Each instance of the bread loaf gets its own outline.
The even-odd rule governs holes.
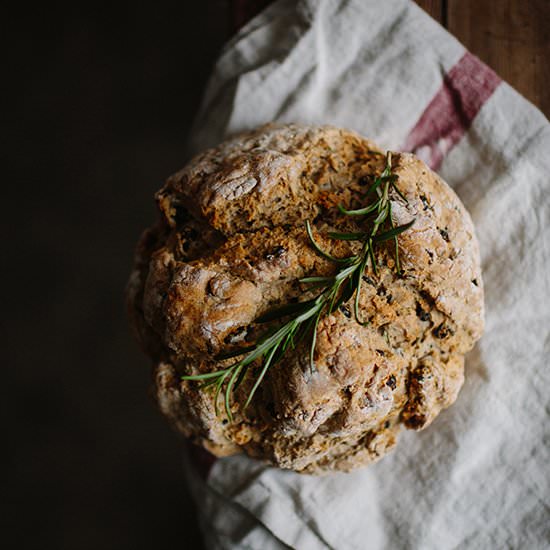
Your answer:
[[[219,457],[241,452],[299,472],[347,471],[383,457],[395,444],[400,428],[423,429],[456,399],[464,377],[464,357],[483,331],[483,292],[478,245],[471,218],[452,189],[420,160],[408,153],[392,153],[391,168],[403,197],[390,193],[392,221],[398,226],[414,219],[414,225],[398,237],[401,274],[396,271],[394,241],[382,242],[376,250],[377,275],[369,265],[363,276],[359,307],[365,326],[355,320],[351,303],[344,303],[337,311],[321,317],[316,331],[315,370],[309,365],[309,342],[302,341],[270,368],[246,410],[243,405],[254,381],[253,368],[233,394],[231,422],[222,409],[216,413],[213,391],[181,376],[217,371],[232,360],[219,360],[219,355],[255,341],[265,328],[254,321],[276,306],[302,301],[310,295],[299,278],[332,275],[336,265],[315,251],[303,225],[309,219],[317,242],[333,256],[342,257],[357,253],[358,243],[328,238],[328,231],[362,231],[363,217],[344,216],[336,207],[358,208],[365,204],[364,190],[385,167],[386,157],[375,144],[350,131],[327,126],[269,125],[233,138],[191,160],[184,169],[169,178],[157,195],[161,219],[141,237],[128,289],[128,304],[133,326],[142,346],[154,361],[156,393],[160,409],[180,432]]]

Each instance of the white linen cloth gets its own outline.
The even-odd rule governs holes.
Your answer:
[[[298,549],[537,549],[550,547],[550,196],[550,125],[543,115],[505,83],[501,83],[484,103],[464,135],[453,146],[443,146],[444,154],[439,173],[456,191],[473,217],[481,247],[486,297],[486,332],[466,361],[466,381],[455,405],[443,412],[429,428],[419,433],[402,430],[396,450],[374,465],[351,473],[318,477],[279,470],[241,456],[217,460],[204,483],[189,460],[185,460],[188,481],[196,499],[207,548]],[[399,150],[449,73],[466,52],[456,40],[409,0],[305,0],[298,2],[282,0],[274,4],[248,24],[224,49],[213,73],[190,143],[193,152],[216,144],[229,134],[270,121],[332,124],[353,129],[390,149]]]

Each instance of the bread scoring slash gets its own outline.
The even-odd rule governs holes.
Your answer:
[[[235,362],[226,355],[254,344],[267,328],[256,320],[278,306],[303,302],[313,293],[299,279],[334,276],[335,264],[313,249],[304,225],[310,222],[317,242],[332,256],[343,258],[357,253],[358,243],[328,238],[328,232],[364,231],[365,217],[341,215],[338,204],[349,210],[366,206],[365,192],[384,169],[386,157],[374,143],[350,131],[328,126],[268,125],[237,136],[195,157],[156,194],[161,219],[140,238],[127,294],[130,317],[139,342],[153,361],[158,406],[178,431],[219,457],[243,452],[283,468],[314,474],[333,470],[348,471],[383,457],[394,445],[401,428],[422,429],[455,400],[464,380],[464,357],[483,332],[483,291],[478,244],[471,218],[456,195],[442,179],[412,154],[392,153],[390,165],[402,195],[390,193],[392,223],[399,226],[414,219],[414,225],[398,236],[401,271],[397,271],[393,241],[383,242],[376,250],[377,272],[369,264],[363,274],[359,305],[363,325],[354,318],[352,299],[320,318],[315,330],[314,367],[309,362],[310,343],[304,339],[291,347],[269,368],[248,407],[244,406],[262,364],[258,358],[235,389],[230,407],[231,420],[216,403],[213,388],[181,377],[215,372]]]

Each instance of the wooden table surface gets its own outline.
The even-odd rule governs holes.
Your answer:
[[[500,76],[539,108],[550,119],[550,0],[416,0],[416,2],[455,36],[473,53],[497,72]]]

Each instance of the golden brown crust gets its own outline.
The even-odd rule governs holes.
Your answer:
[[[463,382],[463,358],[483,331],[483,293],[478,247],[470,217],[452,190],[420,161],[410,154],[394,154],[392,170],[407,201],[391,196],[394,222],[400,224],[416,219],[414,226],[399,237],[403,274],[396,275],[391,245],[378,250],[379,276],[366,272],[359,308],[369,323],[364,327],[355,322],[347,305],[319,322],[315,356],[316,372],[310,373],[305,342],[270,370],[249,408],[243,412],[234,406],[235,422],[229,423],[215,414],[212,392],[199,390],[197,383],[182,381],[181,375],[212,371],[224,364],[213,357],[256,337],[260,330],[253,321],[272,307],[300,297],[305,291],[297,281],[303,276],[333,274],[335,265],[317,255],[310,245],[302,222],[312,220],[317,240],[333,255],[349,255],[357,245],[325,238],[326,230],[360,230],[360,221],[337,214],[337,202],[353,208],[365,202],[361,195],[368,178],[381,172],[385,161],[376,145],[351,132],[335,128],[268,125],[228,141],[192,160],[184,169],[170,178],[157,196],[161,217],[160,225],[141,240],[128,292],[129,310],[140,341],[155,361],[158,405],[178,430],[219,456],[241,452],[299,471],[349,470],[379,458],[394,446],[400,426],[415,429],[426,427],[442,409],[453,403]],[[247,379],[237,390],[236,403],[244,401],[251,384]]]

